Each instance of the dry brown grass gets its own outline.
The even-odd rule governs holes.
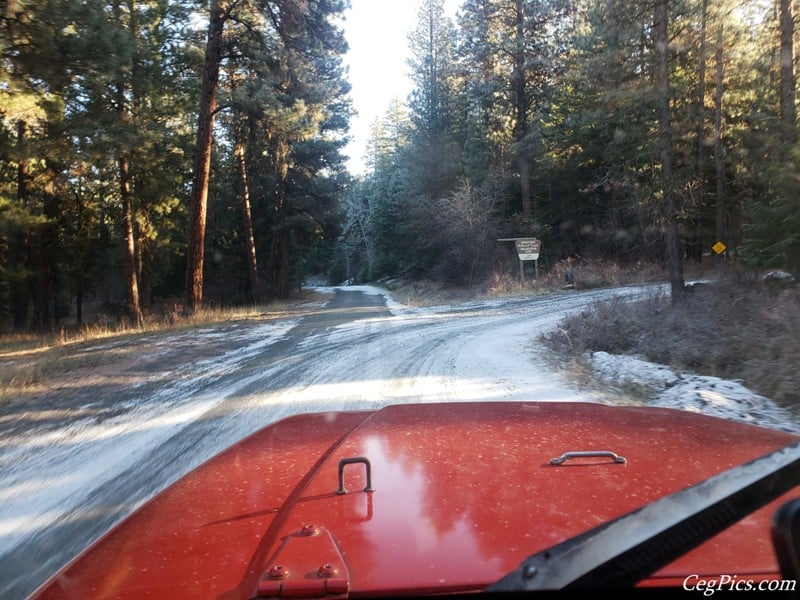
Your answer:
[[[456,288],[446,286],[442,283],[428,280],[412,281],[397,279],[378,281],[378,285],[388,289],[396,301],[406,306],[413,307],[419,307],[455,303],[469,300],[481,294],[477,288]]]
[[[397,301],[409,306],[423,306],[464,301],[480,297],[526,296],[550,293],[568,289],[589,289],[666,281],[667,274],[661,266],[643,262],[624,265],[616,262],[584,259],[579,261],[560,261],[547,271],[540,265],[538,278],[533,276],[533,266],[527,263],[525,281],[521,280],[518,271],[498,271],[489,276],[486,281],[471,288],[456,288],[429,280],[413,281],[401,279],[383,279],[376,283],[390,290]],[[567,285],[566,273],[572,270],[572,283]]]
[[[665,281],[666,273],[661,266],[642,262],[625,265],[612,261],[583,259],[581,260],[562,260],[546,271],[540,267],[538,278],[534,278],[530,271],[530,267],[526,267],[526,279],[522,282],[518,273],[503,272],[493,274],[486,286],[486,290],[489,295],[498,296],[549,292],[567,289],[589,289]]]
[[[556,330],[543,339],[563,360],[572,360],[593,351],[634,355],[681,370],[741,381],[754,391],[787,405],[800,404],[800,373],[797,367],[800,362],[800,287],[795,286],[775,291],[768,290],[760,279],[739,276],[735,280],[727,279],[695,287],[684,302],[673,306],[669,298],[664,296],[633,303],[618,299],[600,303],[563,321]]]
[[[80,369],[112,363],[120,358],[117,353],[80,352],[86,345],[99,341],[128,342],[145,335],[162,333],[166,334],[213,324],[240,321],[280,318],[291,315],[298,310],[298,304],[314,299],[311,292],[296,299],[255,306],[224,308],[204,308],[189,316],[183,315],[181,306],[177,303],[162,306],[158,311],[147,314],[142,327],[134,327],[128,321],[109,318],[98,318],[91,324],[74,327],[63,327],[56,331],[42,334],[24,333],[13,333],[0,336],[0,401],[13,397],[45,382],[50,378]]]

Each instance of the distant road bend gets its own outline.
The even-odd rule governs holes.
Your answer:
[[[395,403],[488,400],[586,400],[548,369],[534,340],[540,333],[553,327],[563,315],[613,295],[638,297],[660,289],[656,286],[559,294],[529,299],[517,298],[429,308],[390,308],[384,295],[363,288],[328,288],[331,298],[299,315],[283,319],[208,326],[188,333],[149,334],[126,345],[136,344],[136,360],[113,376],[97,377],[55,390],[46,400],[30,398],[0,408],[0,598],[21,600],[106,530],[170,483],[231,444],[262,427],[293,414],[344,409],[367,409]],[[81,347],[81,352],[114,352],[123,347],[112,343]]]

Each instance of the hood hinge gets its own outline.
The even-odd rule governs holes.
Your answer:
[[[257,598],[347,598],[349,583],[347,579],[341,578],[331,578],[317,581],[308,580],[290,581],[278,581],[268,580],[259,582]]]
[[[315,525],[307,525],[287,536],[269,563],[269,567],[259,580],[256,598],[310,598],[347,599],[349,590],[349,575],[343,558],[333,537],[326,528]]]

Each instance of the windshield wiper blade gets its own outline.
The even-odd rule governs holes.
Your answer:
[[[683,490],[664,497],[645,506],[529,557],[515,570],[488,587],[486,591],[552,590],[570,588],[594,588],[629,587],[798,485],[800,481],[800,442],[721,473]]]

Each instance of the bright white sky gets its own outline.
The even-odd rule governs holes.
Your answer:
[[[415,26],[420,4],[419,0],[351,0],[351,8],[345,15],[344,31],[350,48],[344,59],[349,68],[349,80],[352,86],[351,95],[353,106],[357,113],[351,120],[351,141],[345,150],[349,157],[348,166],[352,174],[364,174],[363,160],[370,127],[376,118],[383,118],[392,99],[396,97],[405,102],[411,89],[406,62],[408,55],[408,34]],[[447,14],[454,16],[462,0],[444,0]]]

